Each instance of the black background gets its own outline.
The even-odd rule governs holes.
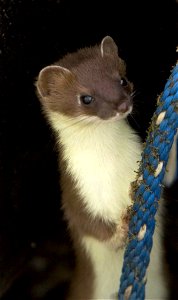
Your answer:
[[[100,42],[105,35],[111,35],[118,45],[120,56],[126,60],[129,79],[133,81],[136,91],[134,120],[130,119],[131,124],[144,139],[152,115],[155,108],[157,95],[162,91],[172,68],[176,61],[176,47],[178,43],[178,5],[174,0],[152,1],[112,0],[108,1],[28,0],[0,0],[0,296],[3,300],[22,299],[63,299],[73,263],[73,255],[70,242],[60,208],[60,191],[56,149],[54,138],[41,113],[40,104],[36,97],[34,83],[36,77],[41,68],[55,61],[64,54],[85,46],[93,45]],[[172,286],[174,290],[174,295],[171,299],[177,299],[176,242],[174,233],[172,236],[172,247],[168,259],[172,273]],[[178,229],[176,210],[177,206],[177,188],[176,183],[168,193],[172,200],[172,206],[168,208],[173,216],[169,220],[169,228]],[[171,233],[167,230],[168,237],[171,241]]]

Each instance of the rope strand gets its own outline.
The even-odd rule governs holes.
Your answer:
[[[150,126],[145,146],[142,154],[142,158],[139,169],[136,181],[133,184],[133,199],[134,203],[133,208],[133,214],[130,221],[129,228],[129,242],[126,248],[118,296],[120,300],[144,300],[145,296],[146,272],[150,259],[150,253],[152,248],[155,225],[155,215],[158,208],[158,204],[162,190],[162,183],[164,176],[169,154],[178,126],[178,115],[176,111],[176,105],[178,105],[178,64],[173,69],[162,94],[158,99],[157,108],[152,118],[151,126]]]

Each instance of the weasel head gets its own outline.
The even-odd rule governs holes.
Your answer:
[[[110,36],[106,36],[102,41],[101,44],[92,47],[80,49],[74,53],[68,54],[61,59],[56,64],[48,66],[41,70],[37,79],[36,84],[38,95],[43,107],[46,112],[56,112],[70,118],[83,117],[91,118],[92,121],[96,119],[105,120],[117,120],[125,118],[132,110],[132,97],[133,85],[126,79],[126,69],[124,61],[118,56],[118,48],[114,41]]]

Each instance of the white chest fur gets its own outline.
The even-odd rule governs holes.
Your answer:
[[[49,117],[56,131],[59,131],[59,141],[63,146],[63,156],[66,160],[68,170],[75,180],[79,191],[88,210],[94,216],[100,216],[106,221],[108,220],[118,222],[122,213],[131,203],[129,196],[130,183],[135,179],[135,171],[138,167],[137,163],[140,159],[141,149],[141,145],[138,138],[124,120],[117,122],[90,122],[81,118],[77,120],[67,118],[56,113],[51,113]],[[117,250],[117,252],[107,247],[106,243],[96,240],[95,238],[84,236],[82,241],[84,247],[91,259],[95,273],[95,287],[93,293],[93,299],[117,299],[117,295],[123,260],[124,249]],[[165,283],[162,276],[162,254],[159,234],[157,229],[160,229],[161,223],[159,223],[154,236],[154,241],[150,265],[148,269],[148,281],[146,288],[147,299],[166,299],[166,294]],[[155,277],[156,281],[157,289],[155,289]]]
[[[94,285],[94,289],[92,299],[98,299],[96,300],[106,299],[110,299],[114,300],[119,299],[117,295],[119,287],[119,282],[121,274],[123,262],[124,249],[119,249],[117,252],[106,246],[106,244],[93,238],[89,237],[83,237],[83,244],[86,250],[92,261],[94,269],[95,276]]]
[[[59,131],[60,141],[63,146],[63,156],[67,163],[68,172],[70,172],[75,180],[79,191],[88,210],[93,216],[99,216],[106,220],[117,222],[123,212],[131,203],[129,196],[130,183],[134,180],[135,176],[134,172],[138,167],[137,162],[140,158],[141,146],[138,138],[124,120],[115,122],[101,121],[89,122],[81,119],[77,120],[71,120],[53,112],[50,117],[55,129]]]

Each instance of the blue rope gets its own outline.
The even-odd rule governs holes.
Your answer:
[[[176,178],[175,178],[177,181],[178,177],[178,137],[177,140],[177,167]]]
[[[169,154],[178,125],[178,115],[176,112],[176,102],[178,105],[178,64],[176,64],[171,73],[170,77],[167,82],[164,90],[162,94],[158,99],[158,103],[157,108],[152,118],[151,126],[150,126],[142,157],[136,181],[132,184],[133,192],[133,202],[132,215],[129,226],[128,244],[125,252],[119,292],[118,294],[119,300],[123,300],[127,299],[132,300],[143,300],[145,297],[145,286],[146,282],[145,278],[146,272],[150,259],[150,254],[152,247],[152,240],[155,227],[155,216],[158,206],[158,202],[160,198],[162,189],[162,183]]]

